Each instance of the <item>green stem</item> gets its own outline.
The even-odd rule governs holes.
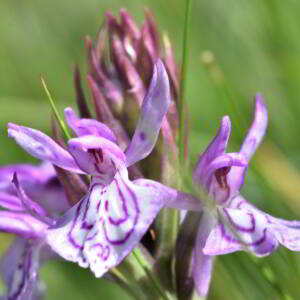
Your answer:
[[[111,270],[110,268],[110,272],[114,277],[116,281],[116,283],[118,283],[120,287],[124,289],[125,293],[126,292],[134,298],[134,299],[139,300],[143,299],[143,295],[142,291],[139,290],[137,286],[132,284],[121,271],[116,268],[112,268]]]
[[[170,299],[165,293],[165,292],[158,281],[152,273],[149,267],[147,262],[142,256],[139,249],[137,248],[132,251],[132,254],[135,259],[142,268],[150,281],[151,281],[153,285],[162,298],[162,299],[166,300],[170,300]]]
[[[41,77],[41,81],[44,89],[46,93],[51,106],[58,123],[67,140],[71,139],[71,136],[68,131],[67,127],[64,122],[59,113],[56,107],[53,99],[51,95],[43,78],[44,77]]]
[[[171,289],[176,287],[175,283],[176,279],[175,280],[176,273],[174,272],[173,265],[175,257],[173,257],[178,233],[179,223],[179,213],[177,210],[168,208],[163,208],[160,212],[156,220],[155,226],[157,230],[157,242],[156,254],[157,262],[159,265],[159,271],[158,275],[164,285]]]
[[[183,38],[182,64],[180,80],[180,95],[179,112],[180,116],[179,147],[179,159],[181,164],[183,164],[184,160],[184,152],[185,148],[184,139],[184,104],[184,100],[186,92],[187,73],[188,59],[188,31],[189,21],[191,13],[192,0],[187,0],[186,3],[185,18]]]

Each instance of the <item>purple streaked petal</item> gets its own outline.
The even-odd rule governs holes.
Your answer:
[[[268,115],[267,108],[264,102],[262,95],[258,94],[256,95],[254,112],[252,124],[244,141],[239,152],[244,155],[247,160],[249,161],[262,141],[267,128],[268,119]],[[231,190],[232,194],[239,190],[242,185],[243,185],[246,168],[233,168],[228,175],[228,180],[230,187],[231,185]]]
[[[60,167],[74,172],[83,173],[78,167],[75,162],[72,156],[55,142],[51,138],[40,131],[26,127],[20,126],[9,122],[8,127],[8,136],[14,138],[17,143],[26,151],[33,156],[39,159],[50,162]]]
[[[193,178],[197,183],[202,183],[207,178],[205,170],[212,161],[220,155],[224,154],[227,148],[228,140],[230,135],[231,129],[231,123],[229,117],[225,115],[222,119],[220,123],[220,127],[218,132],[210,144],[199,158],[194,171]]]
[[[269,230],[271,231],[276,238],[279,243],[284,246],[290,250],[295,251],[300,251],[300,221],[290,221],[273,217],[273,216],[266,214],[265,213],[265,217],[267,221]],[[257,208],[256,211],[260,211]]]
[[[259,210],[253,205],[248,202],[240,195],[236,196],[230,203],[230,207],[242,210],[247,211],[253,212],[255,214],[259,214],[264,215],[265,220],[268,231],[274,235],[278,242],[289,249],[293,251],[300,251],[300,221],[291,220],[293,221],[276,218]]]
[[[116,138],[114,134],[109,127],[108,127],[104,124],[93,119],[82,118],[82,119],[78,118],[72,108],[66,108],[64,111],[65,118],[68,124],[76,134],[78,137],[88,135],[93,135],[102,137],[107,139],[114,143],[116,143]]]
[[[77,138],[74,138],[68,141],[68,151],[72,154],[78,165],[85,171],[89,174],[102,177],[106,175],[110,177],[114,175],[117,169],[125,168],[125,156],[122,150],[114,143],[104,138],[97,136],[91,135],[88,135]]]
[[[9,210],[18,211],[24,211],[25,209],[22,203],[19,198],[13,195],[5,193],[0,192],[0,206]]]
[[[44,236],[45,230],[48,226],[44,223],[36,219],[30,215],[25,213],[21,213],[6,211],[0,211],[0,232],[6,232],[16,234],[26,238],[39,238]]]
[[[140,116],[133,138],[126,151],[126,165],[129,166],[140,160],[141,160],[149,155],[153,149],[155,145],[162,125],[163,119],[167,112],[171,100],[168,76],[162,61],[158,60],[154,66],[153,74],[150,86],[142,104]]]
[[[137,244],[145,233],[164,203],[160,199],[160,191],[152,187],[140,186],[129,181],[126,167],[121,172],[117,172],[111,184],[105,186],[101,184],[93,184],[88,195],[83,199],[64,216],[53,229],[49,230],[47,236],[47,241],[54,251],[67,260],[76,262],[83,267],[89,267],[94,273],[96,277],[100,277],[111,268],[119,264],[132,250]]]
[[[7,286],[7,294],[5,299],[10,300],[37,300],[36,288],[38,284],[39,260],[41,244],[40,242],[31,243],[21,238],[17,238],[7,252],[2,258],[0,264],[0,272],[3,277],[5,285]]]
[[[264,213],[263,213],[258,210],[247,210],[227,208],[219,209],[219,222],[212,230],[206,242],[203,252],[207,255],[218,255],[225,254],[241,250],[251,251],[257,256],[266,256],[273,252],[278,247],[278,242],[269,227]]]
[[[250,211],[257,210],[257,208],[252,204],[247,201],[241,194],[238,194],[236,195],[230,199],[231,200],[227,203],[227,207],[233,209],[238,209],[246,211],[248,210]]]

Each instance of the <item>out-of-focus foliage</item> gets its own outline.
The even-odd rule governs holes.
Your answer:
[[[299,137],[300,89],[300,41],[299,37],[300,19],[300,2],[295,0],[240,0],[194,0],[191,29],[187,100],[189,108],[189,123],[190,133],[189,148],[191,161],[195,161],[197,154],[202,151],[217,129],[221,116],[228,114],[233,118],[233,134],[230,144],[231,150],[237,150],[251,120],[252,98],[257,90],[263,93],[269,109],[269,128],[267,137],[253,160],[245,187],[244,194],[259,207],[279,217],[300,219],[300,141]],[[143,7],[147,6],[153,11],[160,29],[167,32],[175,48],[176,56],[180,59],[185,1],[145,1],[55,0],[49,1],[1,0],[0,5],[0,148],[0,164],[6,164],[33,160],[6,137],[6,122],[11,121],[47,131],[50,127],[50,110],[40,82],[40,74],[44,76],[60,110],[67,105],[74,105],[74,91],[72,85],[72,68],[78,62],[84,74],[86,69],[84,43],[84,35],[95,36],[107,10],[117,13],[119,8],[126,7],[140,22],[143,17]],[[284,248],[266,259],[256,259],[243,252],[218,258],[213,278],[212,290],[209,299],[286,299],[299,299],[300,253],[292,253]],[[48,286],[48,299],[112,299],[120,297],[121,290],[103,280],[97,280],[89,272],[67,263],[48,263],[41,272]],[[1,235],[1,252],[7,243]],[[215,60],[207,64],[213,55]]]

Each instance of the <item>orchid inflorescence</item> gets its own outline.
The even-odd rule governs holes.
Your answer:
[[[215,256],[244,250],[258,256],[267,256],[281,244],[293,251],[300,251],[300,221],[288,221],[276,218],[261,211],[247,201],[240,193],[250,160],[263,138],[267,127],[268,115],[266,105],[261,94],[255,96],[253,122],[238,153],[226,153],[231,127],[230,117],[226,116],[222,118],[219,130],[206,149],[199,157],[191,177],[192,184],[199,193],[180,191],[183,183],[169,178],[181,176],[178,167],[176,137],[178,133],[179,74],[168,39],[164,37],[164,56],[154,20],[150,12],[146,11],[146,21],[139,30],[132,18],[125,10],[121,10],[121,23],[109,13],[95,45],[88,37],[86,41],[89,66],[88,82],[91,90],[96,119],[90,111],[81,86],[79,68],[75,68],[74,79],[80,118],[71,107],[64,110],[66,126],[59,130],[56,121],[53,122],[53,138],[38,130],[12,123],[8,123],[8,135],[28,153],[41,161],[38,166],[28,164],[7,166],[0,169],[0,231],[15,234],[17,239],[1,259],[0,268],[8,293],[0,299],[41,299],[43,295],[43,285],[39,277],[39,268],[46,261],[52,259],[63,259],[76,263],[81,267],[90,269],[96,277],[104,276],[120,284],[137,298],[190,299],[194,291],[200,296],[206,296],[209,289]],[[160,226],[155,226],[160,210],[171,208],[180,210],[180,222],[176,245],[172,251],[169,264],[161,265],[156,253]],[[135,267],[134,258],[142,266],[149,284],[155,291],[153,295],[145,293],[134,293],[120,274],[125,270],[128,277]],[[164,287],[164,281],[160,282],[158,272],[159,268],[166,268],[165,273],[176,278],[169,287]],[[129,284],[140,284],[132,280]],[[126,269],[126,263],[132,267]]]

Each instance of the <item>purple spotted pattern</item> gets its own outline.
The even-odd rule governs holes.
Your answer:
[[[61,147],[47,135],[37,130],[14,124],[8,124],[8,133],[19,145],[36,158],[53,163],[57,166],[73,172],[89,175],[92,181],[87,195],[55,222],[47,232],[46,237],[47,242],[56,253],[68,260],[76,262],[83,267],[89,267],[100,278],[108,269],[114,267],[121,262],[139,242],[161,208],[165,203],[177,197],[177,191],[163,187],[164,193],[160,193],[161,184],[157,183],[158,188],[144,186],[140,183],[131,182],[128,178],[127,168],[148,156],[154,148],[164,121],[171,101],[171,96],[168,75],[163,63],[158,59],[154,66],[151,82],[140,109],[140,116],[133,136],[125,152],[117,145],[115,135],[106,125],[94,120],[78,118],[71,108],[65,109],[65,118],[69,126],[78,137],[69,139],[67,150]]]
[[[261,95],[256,94],[253,122],[243,143],[238,153],[225,153],[230,135],[231,126],[229,117],[223,117],[218,133],[198,160],[193,177],[194,182],[198,184],[206,191],[208,197],[216,203],[215,209],[209,208],[203,210],[202,221],[198,230],[195,248],[193,279],[198,292],[202,296],[207,295],[211,276],[213,255],[220,255],[242,250],[249,251],[258,256],[265,256],[271,253],[281,244],[293,251],[300,251],[300,221],[287,221],[273,217],[259,210],[245,200],[239,193],[240,189],[244,182],[244,178],[248,163],[262,140],[266,130],[268,118],[266,106]]]
[[[83,267],[88,267],[94,272],[95,276],[100,277],[112,267],[119,263],[127,256],[140,240],[165,202],[162,197],[171,197],[171,194],[165,195],[153,184],[152,186],[142,185],[143,180],[139,179],[138,184],[129,181],[127,170],[124,169],[117,172],[110,184],[104,185],[94,180],[90,187],[88,195],[82,200],[52,229],[48,231],[47,240],[52,249],[68,260],[76,262]]]
[[[76,213],[69,231],[68,236],[69,241],[74,247],[78,249],[83,261],[87,261],[83,254],[86,246],[92,251],[101,250],[97,255],[101,260],[106,260],[110,253],[110,247],[125,244],[133,232],[138,221],[140,212],[138,202],[134,193],[126,184],[121,177],[113,179],[109,187],[104,186],[100,184],[95,184],[91,186],[89,196],[85,201],[81,201],[76,210]],[[127,229],[122,229],[122,233],[115,236],[112,234],[128,222],[132,223]],[[109,201],[108,189],[115,189],[115,202]],[[113,205],[117,205],[120,211],[118,216],[114,216]],[[96,241],[99,234],[103,237],[103,242]],[[125,198],[124,191],[131,196]],[[78,227],[81,230],[78,232]],[[131,209],[129,210],[129,205]]]

